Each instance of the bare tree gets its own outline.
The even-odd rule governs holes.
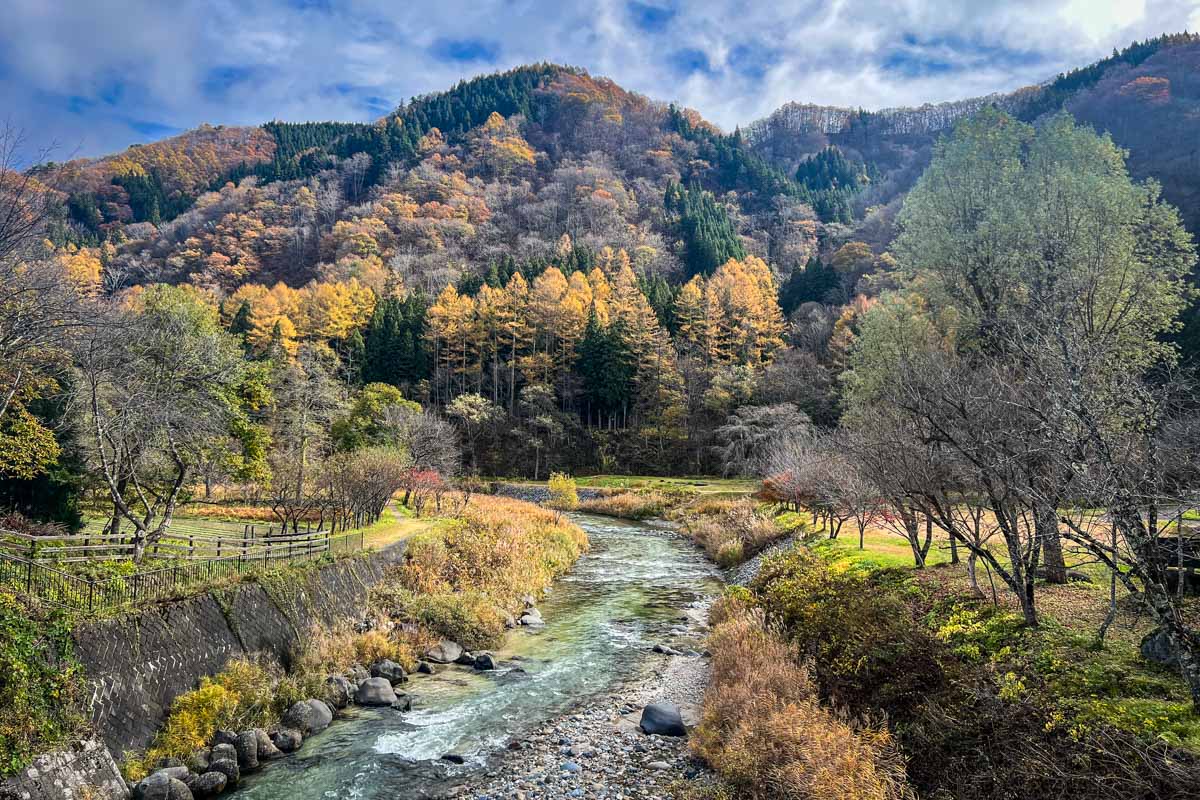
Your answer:
[[[63,340],[66,333],[81,324],[79,293],[60,264],[42,252],[41,239],[46,224],[60,202],[58,194],[35,176],[37,164],[43,161],[48,152],[38,153],[34,165],[18,172],[24,143],[22,132],[8,124],[0,127],[0,419],[30,385],[49,368],[61,361]]]

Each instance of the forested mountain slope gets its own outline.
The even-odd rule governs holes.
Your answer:
[[[736,462],[737,438],[800,411],[820,425],[835,421],[839,408],[837,380],[861,315],[891,283],[893,221],[904,196],[925,169],[937,137],[964,116],[994,104],[1022,121],[1037,121],[1063,108],[1127,146],[1133,176],[1159,180],[1194,232],[1200,225],[1200,37],[1184,34],[1142,43],[1041,86],[949,104],[873,112],[789,104],[768,118],[727,135],[692,111],[656,102],[578,69],[542,64],[465,81],[448,91],[414,99],[377,123],[268,123],[259,128],[208,127],[102,159],[41,167],[37,174],[65,199],[47,246],[70,270],[109,294],[161,282],[194,286],[256,355],[329,345],[347,382],[391,382],[414,399],[446,409],[471,435],[498,445],[472,454],[478,468],[503,472],[552,450],[559,466],[704,470]]]

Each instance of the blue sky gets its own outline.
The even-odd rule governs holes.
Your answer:
[[[373,120],[413,95],[447,88],[462,78],[539,60],[583,66],[656,99],[685,103],[726,128],[763,116],[789,100],[874,108],[950,100],[1016,88],[1100,58],[1131,41],[1166,31],[1200,30],[1200,0],[1012,0],[1008,2],[927,0],[593,0],[589,2],[529,0],[406,0],[174,0],[166,2],[119,0],[6,0],[5,22],[0,31],[0,117],[24,129],[32,148],[53,147],[55,160],[111,152],[201,124],[256,124],[269,120]]]

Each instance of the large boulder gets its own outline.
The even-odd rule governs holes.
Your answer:
[[[185,781],[195,800],[204,800],[218,795],[225,789],[228,779],[224,773],[216,771],[208,771],[202,774],[190,774],[188,780]]]
[[[234,786],[240,779],[241,775],[236,748],[230,744],[220,744],[212,748],[211,761],[208,770],[225,774],[227,786]]]
[[[375,677],[367,680],[360,685],[355,695],[355,702],[360,705],[369,706],[390,706],[396,702],[396,695],[390,681],[382,677]]]
[[[259,766],[258,755],[258,742],[257,735],[252,729],[239,734],[234,744],[237,754],[237,761],[240,769],[244,772],[257,770]]]
[[[138,782],[134,787],[132,795],[135,800],[194,800],[192,793],[186,784],[166,771],[159,771]]]
[[[348,672],[346,676],[350,682],[356,685],[372,677],[370,673],[362,666],[355,664]]]
[[[332,675],[327,677],[324,684],[325,692],[325,700],[333,709],[345,709],[349,704],[354,692],[354,687],[346,677],[339,675]]]
[[[497,664],[495,657],[490,652],[483,652],[476,656],[474,662],[474,667],[476,670],[487,671],[496,670]]]
[[[405,682],[407,678],[404,668],[400,664],[387,659],[373,663],[369,670],[372,677],[387,679],[393,685]]]
[[[283,753],[277,747],[265,730],[260,728],[253,731],[256,737],[257,753],[258,760],[261,762],[272,760],[282,757]]]
[[[332,721],[333,716],[332,711],[326,703],[320,700],[310,699],[296,702],[285,713],[281,721],[282,727],[300,731],[302,735],[306,737],[324,730]]]
[[[656,703],[646,706],[643,710],[639,726],[643,732],[649,735],[656,735],[680,737],[687,734],[679,709],[675,705],[668,703]]]
[[[519,618],[519,625],[534,627],[541,626],[545,624],[540,612],[537,608],[530,608]]]
[[[462,653],[463,648],[455,642],[443,639],[435,646],[426,651],[425,656],[426,660],[439,664],[450,664],[455,662]]]
[[[290,753],[295,751],[301,747],[303,736],[299,731],[292,729],[280,729],[273,731],[270,735],[271,741],[278,750],[283,753]]]

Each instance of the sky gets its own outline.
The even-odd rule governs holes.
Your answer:
[[[1200,0],[608,0],[438,0],[7,0],[0,41],[0,120],[23,130],[29,152],[50,149],[53,160],[100,155],[177,133],[202,123],[252,126],[272,119],[370,121],[415,95],[446,89],[461,79],[540,60],[579,66],[657,100],[684,103],[728,130],[766,115],[787,101],[878,108],[952,100],[1019,88],[1107,56],[1116,47],[1164,32],[1200,29]]]

